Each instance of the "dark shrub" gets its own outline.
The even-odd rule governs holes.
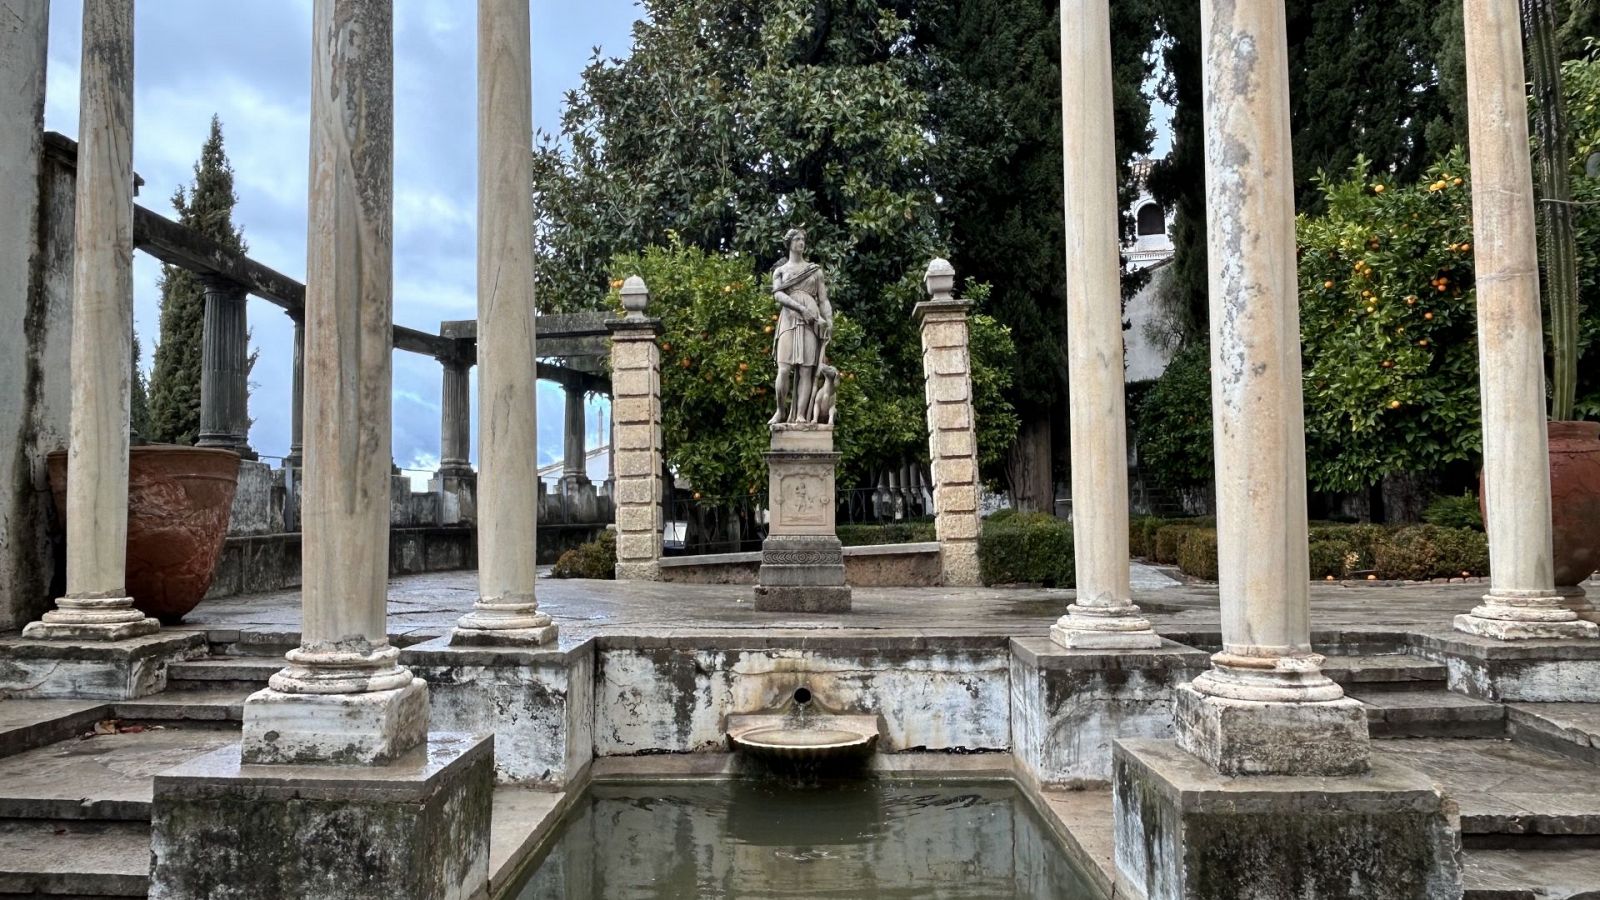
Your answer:
[[[1003,517],[996,515],[985,520],[979,543],[980,570],[984,584],[1037,583],[1055,587],[1071,587],[1075,585],[1073,536],[1070,522],[1045,513],[1014,513]]]
[[[1447,528],[1464,528],[1482,531],[1484,527],[1478,500],[1470,491],[1459,496],[1440,496],[1431,501],[1424,510],[1422,517],[1425,523]]]
[[[1180,524],[1165,524],[1156,531],[1151,558],[1159,564],[1170,565],[1178,563],[1178,555],[1182,542],[1190,531],[1198,527],[1185,521]]]
[[[616,555],[616,533],[608,529],[600,533],[597,540],[585,543],[572,550],[568,550],[559,557],[552,570],[553,578],[615,579]]]
[[[1310,574],[1313,579],[1321,579],[1326,577],[1343,578],[1349,575],[1353,569],[1348,558],[1353,555],[1359,560],[1359,551],[1355,550],[1350,542],[1338,539],[1325,538],[1320,540],[1312,540],[1309,546]]]
[[[1419,525],[1401,529],[1392,533],[1378,547],[1376,553],[1377,574],[1384,579],[1423,580],[1440,577],[1460,577],[1465,573],[1476,576],[1486,575],[1488,571],[1487,539],[1484,534],[1467,529],[1442,528],[1435,525]]]
[[[906,521],[875,524],[842,524],[837,526],[836,532],[843,546],[859,546],[927,542],[936,541],[935,526],[932,520],[915,519]]]

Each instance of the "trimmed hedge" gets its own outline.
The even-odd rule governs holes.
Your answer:
[[[937,540],[934,521],[930,518],[878,524],[841,524],[836,527],[837,536],[844,546],[859,546],[908,543],[931,542]]]
[[[615,532],[609,529],[601,532],[595,541],[587,542],[574,549],[566,551],[559,557],[552,570],[552,576],[559,578],[614,579],[617,557]]]
[[[1037,583],[1053,587],[1069,588],[1075,586],[1075,563],[1072,526],[1070,522],[1045,513],[1022,514],[1007,510],[992,515],[984,521],[978,545],[981,578],[985,584]]]
[[[1384,580],[1427,580],[1438,578],[1488,575],[1489,559],[1486,535],[1471,528],[1453,528],[1430,525],[1390,527],[1380,525],[1313,523],[1309,529],[1309,561],[1311,578],[1347,578],[1358,573],[1371,573]],[[1215,520],[1141,518],[1130,522],[1130,545],[1134,555],[1146,557],[1160,564],[1175,565],[1193,577],[1210,581],[1218,578]]]

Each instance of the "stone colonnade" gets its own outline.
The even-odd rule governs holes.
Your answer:
[[[913,310],[921,331],[936,533],[940,544],[943,581],[946,586],[975,586],[981,584],[978,555],[979,520],[978,503],[979,482],[974,409],[970,370],[968,310],[972,302],[954,298],[955,271],[948,261],[936,258],[928,268],[924,283],[931,299],[918,303]]]
[[[648,288],[642,279],[635,275],[626,281],[621,292],[626,315],[608,323],[611,335],[613,449],[617,537],[617,579],[657,580],[662,549],[663,447],[660,390],[660,320],[645,315],[649,297]]]

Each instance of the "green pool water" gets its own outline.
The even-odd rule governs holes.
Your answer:
[[[543,855],[508,895],[521,900],[622,900],[629,898],[909,898],[944,900],[1018,898],[1062,900],[1100,900],[1015,786],[1003,784],[942,784],[866,781],[797,788],[765,781],[593,785],[576,803]]]

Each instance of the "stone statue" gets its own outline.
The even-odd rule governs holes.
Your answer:
[[[833,312],[827,296],[827,289],[822,266],[806,261],[806,233],[797,227],[785,236],[787,259],[774,270],[772,291],[781,309],[775,337],[775,350],[778,372],[775,388],[777,408],[769,422],[771,426],[819,422],[816,400],[818,374],[822,369],[833,370],[826,364],[826,350],[833,330]],[[827,423],[831,425],[833,393],[831,386],[827,392]]]
[[[824,362],[817,367],[816,384],[813,402],[811,421],[817,424],[832,426],[834,422],[834,413],[836,402],[836,394],[839,376],[838,369]]]

